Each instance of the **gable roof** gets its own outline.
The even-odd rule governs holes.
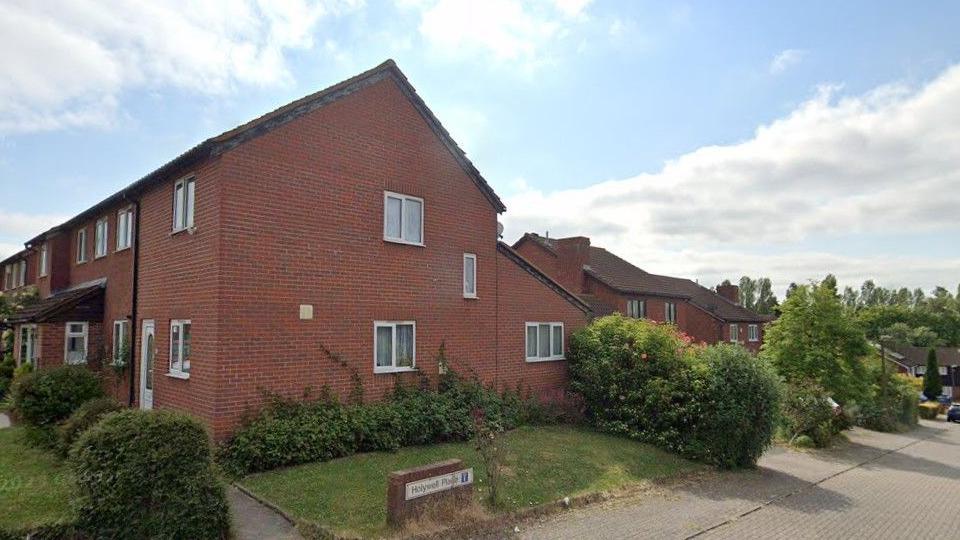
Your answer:
[[[358,75],[278,108],[246,123],[204,141],[121,190],[63,223],[28,241],[26,245],[32,245],[54,232],[68,227],[123,201],[131,201],[157,183],[168,180],[194,166],[326,105],[388,78],[393,80],[455,159],[499,214],[506,210],[505,205],[425,103],[391,58],[379,65]]]
[[[59,292],[53,295],[23,307],[10,316],[5,323],[10,324],[16,324],[28,322],[40,323],[55,320],[58,315],[68,312],[81,305],[87,306],[83,311],[85,316],[73,316],[77,321],[90,320],[99,320],[102,316],[105,281],[97,281]]]
[[[524,258],[511,247],[502,241],[498,241],[497,246],[498,251],[531,275],[556,292],[569,302],[589,316],[592,315],[591,306],[576,295],[568,290]]]
[[[591,246],[589,250],[589,261],[584,269],[586,273],[605,284],[623,293],[648,295],[684,299],[720,320],[735,322],[763,322],[773,319],[768,316],[758,314],[744,307],[730,301],[713,291],[689,279],[651,274],[639,268],[602,248]]]
[[[898,363],[910,367],[921,366],[925,366],[929,352],[929,347],[921,347],[905,345],[895,345],[887,348],[888,355],[897,359]],[[936,347],[938,366],[960,366],[960,348],[954,347]],[[896,354],[889,354],[891,350]]]

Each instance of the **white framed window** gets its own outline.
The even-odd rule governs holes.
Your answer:
[[[27,266],[27,262],[24,258],[24,260],[19,261],[17,268],[17,287],[22,287],[26,284]]]
[[[13,266],[9,264],[4,267],[4,289],[10,289],[14,286],[12,284],[13,282]]]
[[[477,259],[475,254],[468,253],[464,253],[463,258],[463,294],[464,298],[477,298],[477,274]]]
[[[423,246],[423,224],[424,202],[421,198],[390,192],[384,192],[384,240],[388,241]]]
[[[133,211],[130,207],[119,211],[117,217],[116,248],[117,251],[129,248],[132,244]]]
[[[174,377],[183,378],[189,378],[191,366],[190,358],[191,346],[191,320],[171,320],[169,375]]]
[[[21,365],[24,363],[28,363],[36,367],[36,361],[38,357],[37,336],[37,329],[36,325],[23,325],[20,329],[20,355],[19,357]]]
[[[374,321],[374,373],[384,373],[415,370],[416,364],[416,326],[415,321]]]
[[[665,302],[665,322],[675,324],[677,319],[676,303],[672,302]]]
[[[627,300],[627,316],[634,318],[645,318],[645,300]]]
[[[739,340],[739,326],[736,324],[729,324],[729,341],[736,344]]]
[[[86,363],[87,359],[88,341],[88,322],[67,322],[65,326],[65,363],[70,364],[81,364]]]
[[[173,213],[173,231],[175,232],[192,228],[194,224],[195,188],[195,177],[189,177],[176,181],[174,188]]]
[[[925,373],[925,366],[916,366],[914,369],[915,375],[920,376],[924,375]]]
[[[748,334],[748,341],[755,342],[759,341],[759,325],[755,324],[751,324],[747,326]]]
[[[40,248],[39,261],[39,270],[38,268],[39,277],[45,277],[48,272],[48,244],[44,243]]]
[[[129,326],[130,322],[127,320],[119,320],[113,322],[113,337],[112,358],[114,362],[122,361],[125,362],[129,360],[129,342]]]
[[[106,256],[108,252],[108,221],[106,217],[97,220],[95,227],[95,258],[100,258]]]
[[[86,243],[87,237],[85,227],[77,231],[76,248],[76,262],[79,264],[87,261],[87,248]]]
[[[939,366],[939,373],[942,377],[943,376],[947,375],[948,371],[946,366]]]
[[[525,326],[526,334],[526,352],[525,357],[527,362],[564,360],[564,335],[562,322],[527,322]]]

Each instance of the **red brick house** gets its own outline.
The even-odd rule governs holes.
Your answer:
[[[33,360],[41,367],[68,362],[85,363],[108,374],[118,396],[133,406],[181,409],[204,419],[218,439],[230,433],[245,412],[260,405],[266,390],[294,398],[326,387],[344,397],[360,385],[367,400],[380,398],[400,381],[435,377],[444,368],[437,360],[442,348],[451,369],[476,376],[488,384],[545,393],[561,388],[566,379],[565,350],[568,336],[590,318],[590,307],[498,239],[498,216],[504,205],[392,61],[207,140],[79,215],[27,242],[22,258],[48,261],[45,273],[28,269],[42,299],[9,319],[20,351],[21,334],[36,343],[19,361]],[[133,367],[113,376],[108,363],[129,342]]]
[[[770,317],[757,314],[739,305],[739,291],[736,285],[718,287],[717,291],[706,288],[691,280],[648,273],[602,248],[591,245],[589,237],[576,237],[553,239],[528,232],[512,246],[523,256],[590,305],[596,316],[618,312],[626,315],[677,324],[678,328],[696,340],[710,344],[721,342],[737,342],[754,352],[759,350],[763,337],[764,323],[769,322]]]

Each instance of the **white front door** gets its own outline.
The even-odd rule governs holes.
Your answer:
[[[142,348],[141,346],[140,381],[140,407],[144,410],[149,410],[153,408],[154,361],[156,352],[155,335],[155,324],[153,320],[144,320],[141,338]]]

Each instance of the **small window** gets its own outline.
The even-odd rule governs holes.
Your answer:
[[[67,322],[65,328],[65,362],[68,364],[83,364],[87,362],[88,328],[88,323],[84,322]]]
[[[556,322],[552,323],[526,322],[526,361],[530,362],[558,360],[564,359],[564,346],[563,323]]]
[[[44,243],[41,247],[40,251],[39,260],[39,276],[42,277],[46,276],[48,272],[48,244]]]
[[[415,321],[402,321],[398,322],[384,321],[375,321],[374,326],[374,349],[374,373],[382,373],[413,370],[416,366]]]
[[[465,253],[463,256],[463,294],[465,298],[476,298],[477,294],[476,273],[477,267],[475,254]]]
[[[914,368],[916,376],[920,376],[925,374],[925,366],[917,366]]]
[[[130,247],[132,243],[132,222],[133,214],[132,209],[127,208],[119,211],[117,217],[116,250],[119,251]]]
[[[665,321],[668,323],[675,324],[677,316],[676,305],[674,302],[665,302]]]
[[[191,320],[173,320],[171,323],[170,356],[169,374],[174,377],[185,378],[189,377],[191,366],[190,360],[191,342]]]
[[[118,365],[123,365],[129,358],[129,321],[125,320],[122,320],[113,322],[113,349],[112,360]]]
[[[755,324],[749,324],[747,330],[748,328],[748,340],[751,342],[755,342],[759,341],[759,325]]]
[[[385,192],[384,201],[384,240],[415,245],[423,245],[423,199],[389,192]]]
[[[175,184],[174,190],[173,213],[173,232],[192,228],[194,224],[195,184],[195,180],[193,177],[179,180]]]
[[[736,324],[729,324],[729,342],[737,343],[739,339],[739,326]]]
[[[4,267],[4,276],[3,289],[11,289],[13,286],[13,267],[9,264]]]
[[[21,287],[25,286],[26,282],[27,268],[27,260],[21,260],[18,264],[18,275],[17,286]]]
[[[627,316],[635,318],[645,318],[645,301],[641,300],[627,300]]]
[[[947,367],[945,366],[939,366],[939,374],[942,376],[944,376],[948,374]]]
[[[107,218],[100,218],[95,225],[95,258],[98,258],[106,256],[108,251],[108,222]]]
[[[87,261],[86,230],[85,228],[77,231],[77,235],[76,248],[77,251],[76,256],[76,261],[78,264],[83,263]]]
[[[28,363],[37,368],[36,361],[38,357],[37,336],[37,329],[36,325],[22,325],[20,331],[20,357],[19,355],[20,364]]]

